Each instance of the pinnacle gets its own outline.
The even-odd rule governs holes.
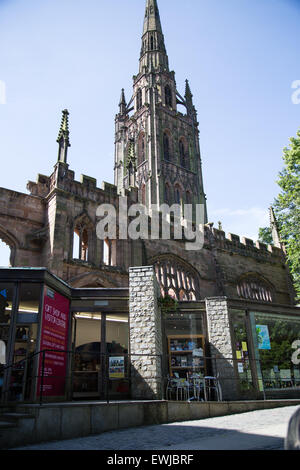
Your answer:
[[[186,85],[185,92],[185,96],[192,96],[188,80],[186,78]]]
[[[121,95],[119,105],[125,104],[126,105],[125,93],[124,88],[122,88],[121,93]]]
[[[68,146],[70,146],[69,137],[69,126],[68,119],[69,113],[67,109],[64,109],[62,112],[62,119],[60,128],[57,140],[58,143],[63,138],[66,142]]]

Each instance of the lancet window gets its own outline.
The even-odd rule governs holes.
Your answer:
[[[172,107],[172,94],[171,87],[168,85],[166,85],[165,88],[165,104],[168,106]]]
[[[139,88],[137,92],[137,110],[139,110],[142,106],[142,90]]]

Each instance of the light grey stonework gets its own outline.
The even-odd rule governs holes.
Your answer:
[[[206,298],[206,308],[207,318],[208,338],[212,361],[212,367],[214,375],[219,374],[219,378],[222,390],[222,395],[224,400],[235,399],[238,397],[238,389],[237,391],[238,382],[234,368],[233,353],[228,306],[226,297]]]
[[[161,313],[157,303],[158,293],[158,286],[153,266],[146,267],[135,267],[129,269],[129,314],[130,336],[131,372],[131,385],[132,393],[135,398],[162,398],[161,366],[162,362],[162,344],[161,321]]]

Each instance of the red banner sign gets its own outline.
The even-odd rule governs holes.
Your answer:
[[[44,355],[44,365],[43,362],[43,354],[40,355],[39,368],[39,378],[38,382],[37,395],[40,395],[42,375],[43,375],[43,396],[63,396],[65,393],[65,386],[67,362],[67,355],[66,351],[68,347],[69,311],[69,307],[70,303],[68,299],[60,294],[45,286],[44,291],[43,314],[42,319],[41,336],[40,351],[47,350]]]

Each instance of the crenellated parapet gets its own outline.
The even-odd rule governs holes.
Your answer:
[[[217,248],[226,251],[244,256],[248,256],[258,258],[274,259],[274,261],[282,260],[284,256],[284,252],[279,248],[275,246],[271,245],[267,245],[258,241],[254,241],[251,239],[245,237],[241,237],[235,234],[227,233],[227,238],[224,231],[214,228],[210,228]]]

